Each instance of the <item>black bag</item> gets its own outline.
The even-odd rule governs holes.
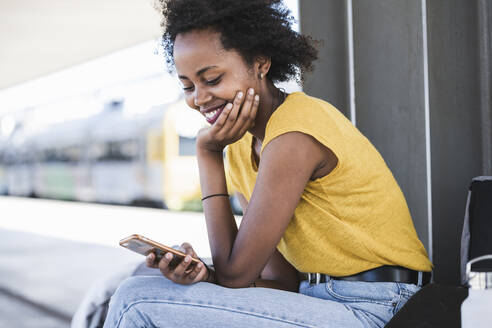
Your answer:
[[[461,324],[460,314],[461,304],[468,295],[468,289],[463,286],[448,286],[436,284],[428,284],[416,293],[390,321],[385,327],[390,328],[427,328],[454,327],[459,328]],[[472,179],[469,189],[468,198],[466,206],[464,223],[461,244],[461,268],[463,285],[467,284],[466,269],[467,262],[478,257],[492,253],[492,176],[480,176]],[[477,272],[492,271],[492,260],[484,260],[472,265],[472,271]]]
[[[471,260],[484,255],[492,254],[492,176],[480,176],[472,179],[469,190],[461,243],[461,280],[463,285],[466,284],[466,263]],[[492,271],[492,260],[484,260],[472,265],[471,271],[478,272],[488,272]]]

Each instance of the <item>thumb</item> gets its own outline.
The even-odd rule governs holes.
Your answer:
[[[181,246],[184,250],[185,253],[190,255],[195,258],[197,258],[197,256],[193,248],[189,243],[186,242],[181,245]]]

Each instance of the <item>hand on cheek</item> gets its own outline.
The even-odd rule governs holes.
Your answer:
[[[250,127],[254,126],[254,122],[257,112],[260,100],[258,95],[255,95],[254,89],[249,88],[246,93],[239,91],[234,99],[232,103],[227,104],[215,123],[210,127],[201,130],[198,136],[198,146],[213,151],[222,151],[224,147],[239,140],[246,132]]]

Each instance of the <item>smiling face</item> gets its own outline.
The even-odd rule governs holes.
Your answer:
[[[211,30],[195,30],[182,34],[178,34],[175,41],[173,54],[176,70],[182,85],[188,106],[201,112],[211,125],[215,122],[227,103],[231,103],[239,91],[245,92],[248,88],[253,87],[257,93],[259,89],[259,82],[256,71],[259,64],[248,65],[237,51],[224,49],[220,40],[220,34]]]

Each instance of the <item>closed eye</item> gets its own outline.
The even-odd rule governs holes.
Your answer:
[[[215,85],[219,83],[223,75],[221,75],[216,78],[212,80],[205,81],[206,84],[211,85]]]
[[[212,80],[205,80],[204,83],[208,85],[214,85],[218,84],[221,80],[224,74],[223,74]],[[192,90],[193,88],[193,86],[189,86],[191,87],[183,87],[182,89],[186,92],[188,92]]]

